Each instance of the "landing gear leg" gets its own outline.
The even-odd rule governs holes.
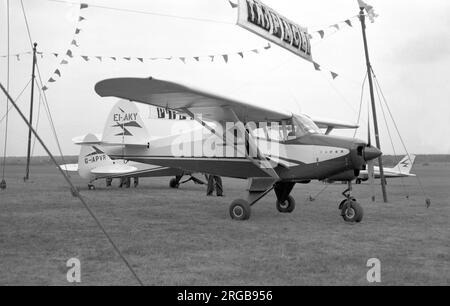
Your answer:
[[[362,221],[364,213],[361,206],[351,194],[352,189],[352,185],[351,180],[348,184],[348,188],[342,193],[346,198],[340,203],[339,208],[341,211],[341,215],[346,222],[351,223],[358,223]]]

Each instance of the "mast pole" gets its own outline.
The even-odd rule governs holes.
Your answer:
[[[373,83],[372,74],[372,69],[369,55],[367,39],[366,30],[365,14],[364,12],[365,8],[360,6],[359,18],[361,22],[363,38],[365,53],[366,62],[370,91],[372,110],[374,125],[376,144],[377,148],[381,150],[377,117],[375,100]],[[384,203],[388,203],[386,188],[384,172],[382,160],[382,156],[378,157],[380,175],[383,198]]]
[[[33,113],[34,95],[35,73],[36,62],[37,60],[36,53],[37,43],[34,43],[33,48],[33,63],[32,70],[31,89],[30,108],[29,121],[30,125],[32,125],[33,119]],[[25,182],[29,179],[31,150],[31,144],[32,130],[30,126],[28,136],[27,161],[26,168],[26,173],[24,179]]]

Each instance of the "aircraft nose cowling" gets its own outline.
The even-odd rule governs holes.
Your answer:
[[[364,150],[364,160],[367,162],[377,158],[382,155],[382,152],[378,149],[376,147],[370,146],[366,146]]]

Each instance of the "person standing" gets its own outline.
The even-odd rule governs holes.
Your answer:
[[[214,191],[215,190],[216,190],[216,194],[218,197],[222,197],[223,195],[223,186],[221,177],[210,174],[211,175],[206,175],[207,177],[208,182],[207,187],[207,196],[212,196]]]

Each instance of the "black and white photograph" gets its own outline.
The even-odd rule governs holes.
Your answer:
[[[165,300],[175,303],[215,304],[220,303],[274,303],[295,294],[295,288],[315,286],[450,286],[450,90],[449,84],[450,52],[450,3],[445,0],[276,0],[0,0],[0,286],[146,286]]]

